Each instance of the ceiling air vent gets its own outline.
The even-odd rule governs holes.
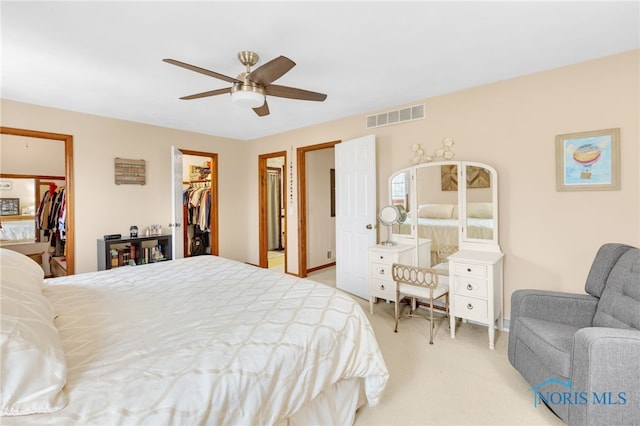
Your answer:
[[[367,116],[366,121],[366,125],[367,129],[409,121],[425,118],[425,104],[414,106],[373,115]]]

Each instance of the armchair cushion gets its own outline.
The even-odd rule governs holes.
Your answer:
[[[570,377],[571,367],[571,358],[574,335],[580,328],[574,326],[528,317],[520,317],[518,327],[519,337],[539,359],[547,368],[564,377]]]

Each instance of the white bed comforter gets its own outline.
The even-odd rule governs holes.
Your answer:
[[[212,256],[200,256],[180,260],[45,280],[44,293],[55,307],[68,366],[66,391],[70,402],[63,410],[53,414],[3,418],[3,424],[93,424],[108,425],[131,424],[213,424],[269,425],[281,422],[333,384],[347,378],[362,377],[369,405],[376,405],[389,375],[371,327],[360,306],[346,294],[322,284]]]
[[[35,222],[33,218],[29,220],[2,221],[0,231],[0,241],[11,242],[20,242],[35,241]]]

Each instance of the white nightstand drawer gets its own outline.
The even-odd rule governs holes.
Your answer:
[[[478,298],[487,298],[487,289],[488,285],[486,279],[482,278],[478,278],[469,276],[455,276],[455,285],[454,290],[455,294]]]
[[[464,318],[475,321],[481,322],[486,324],[488,315],[488,306],[487,302],[488,301],[460,295],[455,295],[455,317]]]
[[[487,268],[485,265],[481,265],[455,262],[454,265],[454,274],[457,275],[473,276],[482,277],[487,277]]]
[[[369,262],[391,263],[395,262],[398,257],[397,253],[387,253],[380,251],[369,251]]]
[[[371,263],[370,267],[371,269],[371,278],[374,280],[381,280],[392,281],[392,264],[375,263]]]
[[[395,283],[391,281],[374,280],[371,284],[370,291],[370,296],[392,301],[395,301],[396,298]]]

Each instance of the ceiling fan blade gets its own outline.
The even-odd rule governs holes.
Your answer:
[[[240,82],[235,78],[234,78],[212,71],[172,59],[163,59],[164,62],[172,64],[180,67],[216,78],[225,81],[232,83]]]
[[[266,99],[264,103],[261,107],[253,108],[253,109],[257,115],[262,117],[263,116],[269,115],[270,112]]]
[[[303,100],[316,101],[324,101],[328,95],[320,93],[291,87],[275,85],[270,85],[265,88],[266,94],[273,96],[286,98]]]
[[[250,73],[247,77],[249,80],[260,84],[261,85],[266,86],[281,77],[296,65],[295,62],[284,56],[280,56],[262,65]]]
[[[231,93],[231,88],[224,88],[222,89],[218,89],[204,92],[187,96],[182,97],[179,99],[186,100],[190,100],[195,99],[212,96],[228,93]]]

